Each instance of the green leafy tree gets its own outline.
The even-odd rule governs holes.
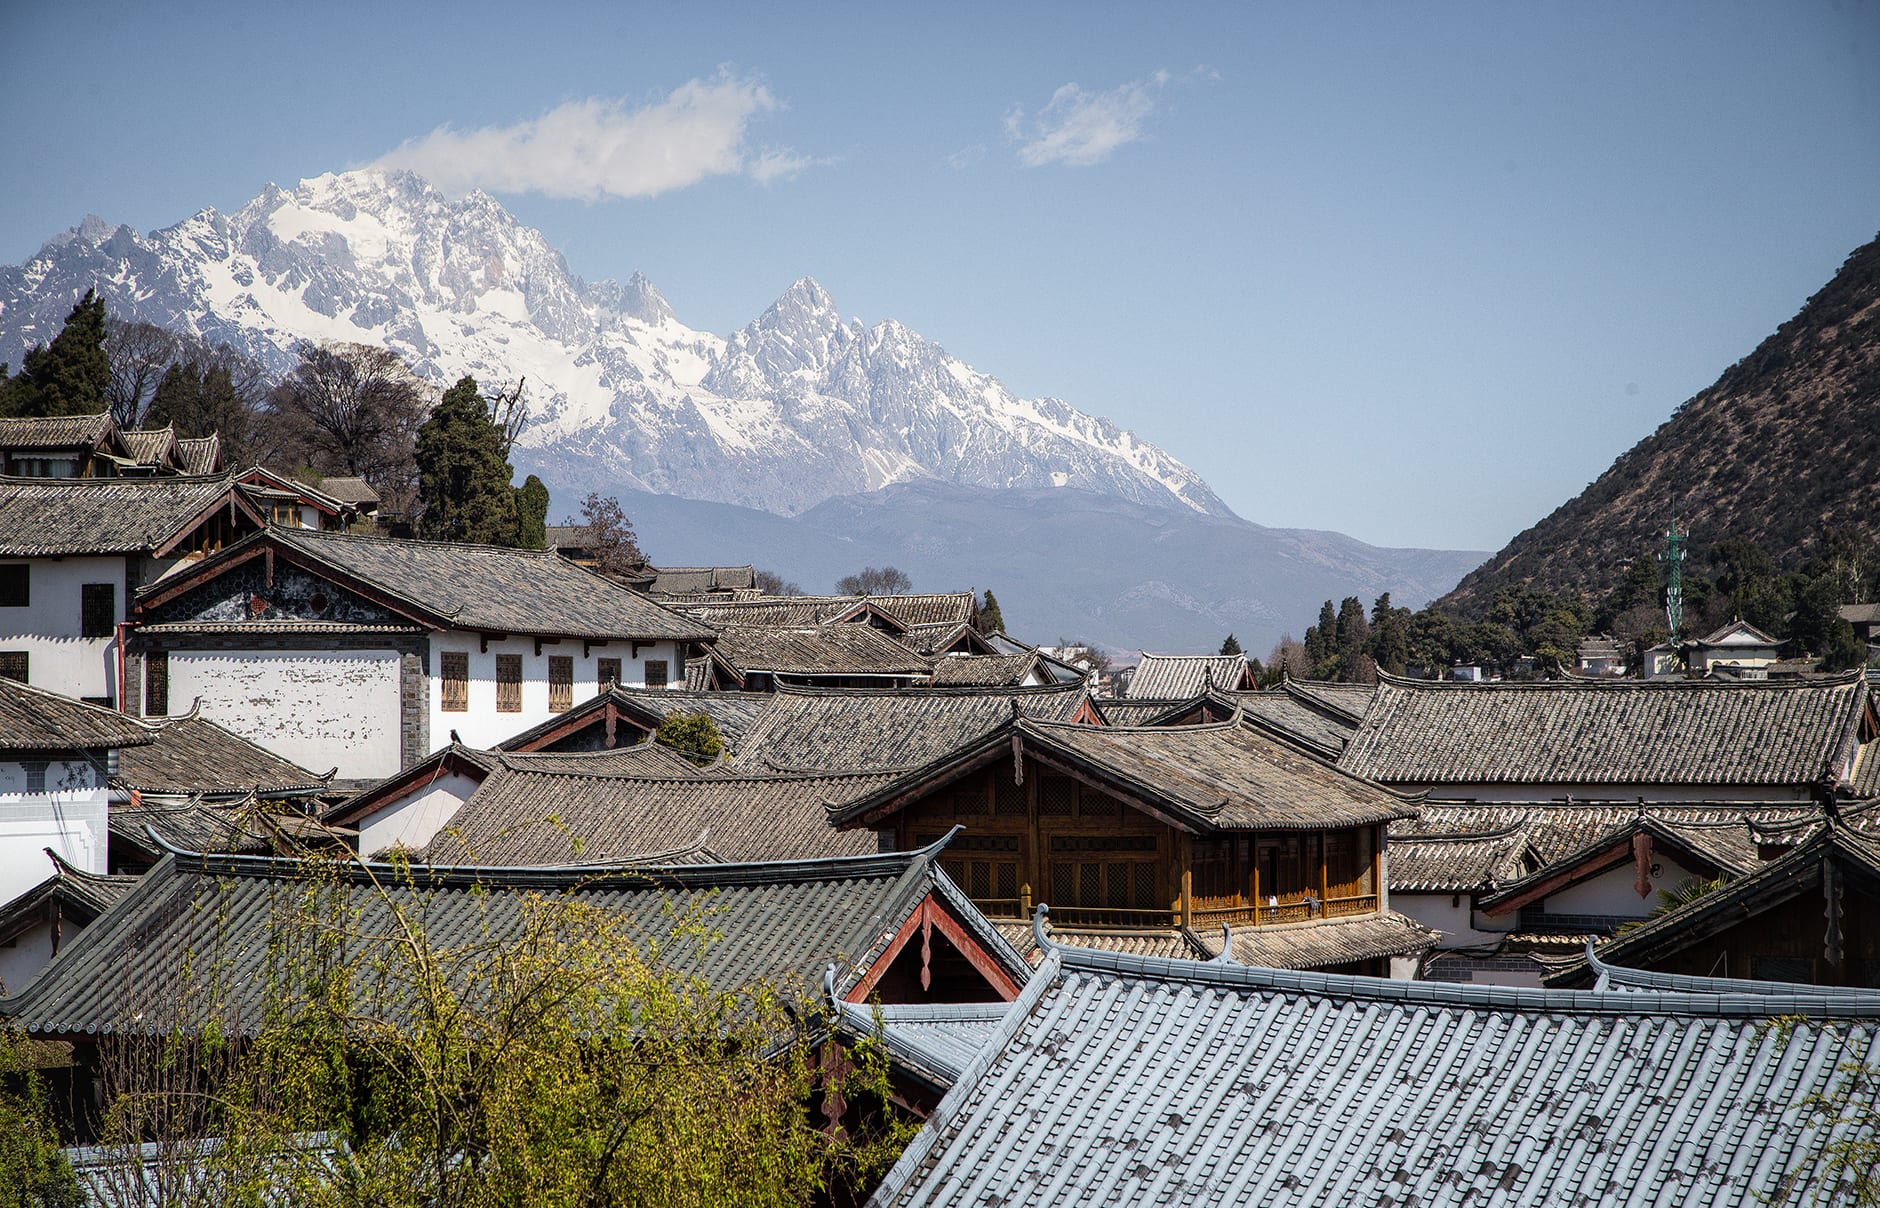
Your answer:
[[[90,289],[69,314],[59,335],[50,344],[29,349],[23,358],[21,373],[7,380],[0,394],[0,415],[23,416],[51,416],[95,414],[107,410],[107,394],[112,382],[111,363],[105,349],[106,330],[104,301]]]
[[[1369,636],[1369,624],[1361,601],[1356,596],[1343,599],[1336,615],[1334,640],[1340,678],[1349,682],[1375,682],[1375,670],[1365,654]]]
[[[298,366],[268,396],[264,424],[266,440],[256,438],[249,452],[264,463],[289,472],[306,465],[327,476],[360,476],[378,492],[385,512],[410,512],[417,504],[418,475],[414,457],[416,434],[425,418],[428,390],[394,351],[362,344],[300,344]]]
[[[1312,668],[1311,674],[1312,678],[1335,679],[1337,669],[1336,615],[1332,601],[1328,599],[1321,606],[1316,624],[1307,628],[1303,642],[1305,651]]]
[[[546,519],[550,502],[550,492],[536,475],[532,474],[525,479],[524,485],[516,490],[517,529],[516,546],[525,549],[546,549]]]
[[[1456,660],[1459,636],[1455,622],[1446,614],[1432,605],[1417,611],[1407,623],[1406,632],[1409,665],[1421,668],[1424,674],[1441,678]]]
[[[419,531],[428,539],[514,546],[518,540],[517,494],[509,484],[514,471],[501,455],[501,436],[473,377],[466,376],[448,390],[418,432],[416,447],[420,497],[423,507]]]
[[[990,588],[984,592],[983,602],[978,613],[978,629],[983,633],[1005,633],[1005,624],[999,604]]]
[[[1242,647],[1234,635],[1230,632],[1224,640],[1219,650],[1219,655],[1234,655],[1243,653]]]
[[[655,741],[667,746],[699,764],[706,764],[717,758],[724,748],[722,736],[709,714],[701,710],[694,712],[673,711],[662,720],[655,733]]]
[[[0,1032],[0,1208],[82,1208],[87,1203],[72,1169],[61,1150],[48,1108],[44,1085],[34,1065],[32,1044],[26,1035],[17,1031]]]

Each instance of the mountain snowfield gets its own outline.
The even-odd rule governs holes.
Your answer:
[[[534,417],[514,452],[519,471],[534,470],[568,496],[625,488],[724,502],[793,516],[833,497],[921,479],[992,488],[1077,487],[1143,504],[1184,506],[1206,515],[1232,515],[1198,475],[1150,442],[1055,399],[1024,399],[899,323],[846,321],[815,280],[800,279],[757,319],[728,338],[686,327],[645,277],[588,284],[573,274],[540,232],[520,224],[494,199],[478,191],[453,201],[412,174],[366,169],[305,179],[292,192],[272,185],[231,215],[208,210],[148,236],[92,218],[53,240],[24,265],[0,269],[0,359],[17,364],[25,347],[55,335],[72,301],[95,283],[113,313],[225,341],[285,373],[298,340],[361,342],[393,348],[427,378],[443,384],[467,372],[494,384],[526,379]]]

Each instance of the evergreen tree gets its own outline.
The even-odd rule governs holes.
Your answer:
[[[1000,607],[991,589],[987,589],[984,593],[983,603],[979,611],[978,624],[979,631],[983,633],[995,632],[1000,633],[1005,632],[1005,625]]]
[[[1384,592],[1374,603],[1371,621],[1371,631],[1367,652],[1378,669],[1393,675],[1403,675],[1409,662],[1409,647],[1407,625],[1408,610],[1397,609],[1392,606],[1389,592]]]
[[[1224,655],[1232,655],[1243,654],[1242,647],[1234,635],[1230,631],[1220,647],[1219,654]]]
[[[708,713],[675,711],[666,716],[656,729],[654,740],[673,749],[695,763],[702,765],[709,763],[723,751],[723,741],[721,733]]]
[[[1334,662],[1336,655],[1336,619],[1332,602],[1328,598],[1321,606],[1316,625],[1307,628],[1304,639],[1304,649],[1313,677],[1330,678],[1335,671]]]
[[[50,344],[33,348],[24,355],[21,373],[7,381],[0,391],[0,415],[43,416],[97,414],[107,409],[107,392],[111,384],[111,365],[105,349],[105,312],[103,300],[91,289],[69,314],[59,335]]]
[[[513,546],[518,538],[517,495],[510,485],[513,470],[500,454],[500,435],[473,377],[466,376],[447,391],[432,414],[419,429],[416,450],[419,479],[419,496],[424,508],[420,521],[421,534],[430,539]]]
[[[159,383],[143,423],[150,428],[173,426],[178,438],[191,439],[217,435],[221,441],[224,464],[235,466],[244,465],[248,434],[249,411],[232,380],[228,366],[219,362],[203,363],[193,360],[182,363],[172,363]]]
[[[518,549],[546,549],[546,520],[550,499],[549,491],[536,475],[530,474],[516,493],[516,504],[518,525],[516,543]]]
[[[1352,678],[1360,673],[1360,662],[1369,638],[1369,627],[1361,601],[1356,596],[1343,599],[1335,619],[1335,649],[1342,678],[1350,682],[1366,682]],[[1376,677],[1372,671],[1372,681]]]

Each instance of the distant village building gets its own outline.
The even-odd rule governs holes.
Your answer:
[[[550,552],[398,540],[271,527],[156,582],[139,595],[129,676],[145,714],[161,714],[200,698],[203,715],[305,767],[338,767],[340,779],[378,779],[417,762],[453,732],[468,746],[488,747],[570,708],[606,685],[680,686],[689,648],[715,641],[715,632]]]
[[[1125,699],[1145,698],[1162,700],[1191,698],[1209,689],[1233,691],[1256,688],[1250,667],[1244,654],[1208,656],[1162,655],[1144,652],[1123,694]]]
[[[1769,666],[1779,660],[1782,642],[1744,621],[1736,620],[1696,641],[1689,657],[1690,669],[1694,674],[1703,675],[1727,668],[1738,679],[1764,678]]]
[[[1576,669],[1580,675],[1599,677],[1611,677],[1624,676],[1628,670],[1625,654],[1619,643],[1609,635],[1598,635],[1582,640],[1577,647]]]

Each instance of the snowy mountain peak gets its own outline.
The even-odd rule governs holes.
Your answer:
[[[1078,487],[1143,503],[1231,514],[1197,474],[1135,435],[1053,399],[1025,400],[895,321],[844,324],[833,298],[811,277],[800,278],[757,318],[729,339],[685,327],[645,276],[590,285],[577,278],[540,232],[522,225],[487,193],[451,199],[408,171],[360,170],[309,177],[290,190],[271,185],[230,216],[206,210],[147,237],[92,217],[21,266],[0,267],[0,361],[17,362],[25,346],[52,338],[74,298],[101,282],[111,312],[229,342],[282,374],[293,367],[298,341],[346,341],[388,346],[439,384],[469,373],[490,382],[527,381],[534,420],[513,451],[519,472],[539,472],[564,499],[629,487],[797,514],[831,497],[923,478],[984,487]]]

